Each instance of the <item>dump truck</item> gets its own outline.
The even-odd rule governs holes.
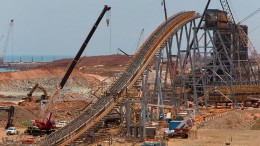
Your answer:
[[[192,122],[193,121],[189,118],[185,118],[185,119],[181,116],[177,116],[174,120],[169,122],[169,128],[168,130],[164,130],[164,133],[169,135],[167,136],[170,138],[179,137],[184,138],[188,138],[188,134],[191,128]]]

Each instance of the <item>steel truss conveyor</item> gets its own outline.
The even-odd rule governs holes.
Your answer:
[[[139,49],[137,53],[133,56],[131,60],[126,67],[118,77],[111,85],[107,91],[104,97],[100,97],[98,101],[94,104],[86,109],[86,111],[76,118],[71,122],[67,125],[61,129],[47,136],[42,144],[47,145],[66,145],[71,143],[75,140],[80,136],[85,133],[89,130],[106,116],[113,108],[117,103],[123,100],[123,95],[127,89],[132,86],[147,68],[149,64],[153,59],[157,51],[164,47],[169,37],[178,32],[179,29],[188,23],[198,18],[199,14],[193,11],[189,11],[187,12],[181,12],[171,17],[166,21],[159,26],[149,37],[145,42]]]

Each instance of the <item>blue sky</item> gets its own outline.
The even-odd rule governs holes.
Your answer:
[[[114,54],[118,53],[117,48],[120,48],[131,55],[135,52],[137,43],[142,29],[144,28],[144,38],[147,38],[151,32],[155,30],[158,25],[164,21],[164,17],[163,6],[161,6],[161,0],[0,0],[0,36],[8,31],[8,25],[11,19],[14,19],[13,46],[10,42],[6,55],[11,55],[13,49],[13,54],[17,56],[22,55],[74,56],[76,54],[103,8],[106,4],[112,6],[111,15],[111,25],[107,28],[105,21],[106,17],[104,17],[91,40],[84,53],[88,56],[99,55]],[[201,14],[208,0],[166,0],[168,13],[168,17],[180,11],[195,10]],[[254,0],[247,1],[241,0],[229,0],[234,15],[237,22],[245,17],[252,12],[260,7],[260,0]],[[249,26],[249,32],[260,25],[260,13],[254,16],[244,23]],[[249,35],[255,47],[260,51],[260,42],[259,40],[260,28],[251,32]],[[219,0],[212,0],[210,8],[214,8],[221,9]],[[3,48],[0,48],[0,56],[2,53]]]

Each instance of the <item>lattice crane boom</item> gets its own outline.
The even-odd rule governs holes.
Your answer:
[[[231,30],[233,34],[235,34],[235,30],[239,31],[238,32],[239,38],[242,42],[244,46],[247,46],[249,50],[252,55],[252,57],[257,63],[257,64],[259,68],[260,58],[260,57],[257,52],[255,47],[254,47],[252,43],[247,35],[240,26],[240,23],[245,21],[260,11],[258,9],[251,14],[240,22],[239,23],[239,24],[236,24],[231,9],[229,5],[228,0],[220,0],[221,5],[224,11],[226,11],[229,19],[229,23],[231,24]],[[235,46],[236,44],[237,43],[232,44]],[[234,42],[234,39],[233,40]]]
[[[0,55],[0,62],[3,62],[4,61],[4,57],[6,53],[8,47],[9,41],[9,39],[11,35],[13,30],[14,20],[12,19],[9,24],[9,27],[6,38],[4,45],[3,53],[4,54]]]
[[[248,36],[243,30],[240,26],[241,25],[238,25],[236,26],[238,30],[239,36],[244,46],[247,46],[252,56],[252,57],[256,62],[259,68],[260,68],[259,64],[260,62],[260,57],[257,52],[256,49],[253,44],[250,40]]]
[[[232,13],[231,9],[229,5],[228,0],[220,0],[221,5],[223,9],[223,10],[227,12],[227,15],[231,23],[236,24],[235,21],[235,20]]]
[[[140,46],[142,38],[143,40],[144,34],[144,28],[143,28],[140,34],[137,44],[136,51]]]

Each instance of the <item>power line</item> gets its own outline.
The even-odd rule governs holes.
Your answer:
[[[256,30],[260,27],[260,24],[255,27],[250,31],[248,32],[250,33]]]
[[[250,18],[256,14],[260,11],[260,8],[258,8],[258,9],[254,11],[254,12],[250,14],[239,22],[238,24],[240,24],[246,21]]]

